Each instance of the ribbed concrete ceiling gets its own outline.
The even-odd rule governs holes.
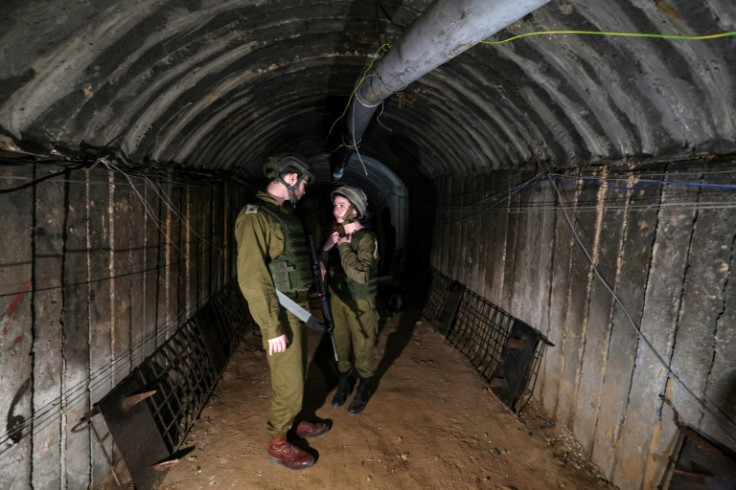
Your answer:
[[[431,2],[427,0],[346,1],[262,0],[66,0],[28,1],[4,1],[0,39],[0,157],[82,158],[86,153],[114,149],[134,164],[175,164],[197,168],[235,171],[245,176],[258,176],[264,156],[281,149],[323,156],[334,151],[343,137],[341,121],[327,134],[346,107],[352,90],[382,44],[394,43]],[[540,161],[552,167],[680,159],[736,152],[736,37],[689,40],[574,34],[534,35],[502,44],[479,44],[387,99],[379,117],[364,136],[361,152],[385,164],[404,180],[536,165]],[[577,30],[696,36],[736,30],[736,3],[732,0],[602,0],[552,1],[488,40],[501,40],[523,33],[552,30]]]

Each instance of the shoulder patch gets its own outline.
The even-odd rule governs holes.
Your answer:
[[[245,212],[247,214],[256,214],[258,211],[259,206],[254,204],[248,204]]]

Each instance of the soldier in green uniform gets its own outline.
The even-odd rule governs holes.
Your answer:
[[[354,367],[360,379],[356,393],[347,410],[355,415],[363,410],[372,393],[371,381],[377,369],[376,352],[376,342],[380,317],[376,307],[378,256],[378,246],[376,235],[362,225],[360,221],[365,215],[368,200],[361,189],[349,186],[342,186],[332,192],[333,214],[337,222],[336,230],[331,233],[322,248],[322,258],[326,265],[332,315],[335,328],[334,333],[338,356],[338,386],[332,401],[333,406],[340,407],[345,403],[351,390],[350,372],[353,366],[350,361],[351,348],[354,358]]]
[[[280,305],[275,290],[279,290],[304,307],[308,305],[308,289],[313,281],[308,248],[301,224],[293,213],[293,205],[306,194],[306,185],[313,176],[305,159],[296,154],[283,154],[269,158],[264,166],[264,173],[270,180],[265,190],[257,193],[255,201],[241,210],[236,220],[235,235],[237,242],[237,272],[239,284],[253,318],[260,328],[270,370],[272,390],[268,421],[266,429],[270,439],[268,450],[269,460],[292,469],[301,469],[314,465],[314,457],[291,443],[286,434],[293,432],[299,437],[316,437],[328,431],[330,427],[325,423],[294,422],[302,407],[307,358],[307,345],[304,325],[295,316]]]

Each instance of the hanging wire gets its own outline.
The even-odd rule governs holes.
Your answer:
[[[725,420],[736,430],[736,421],[713,400],[704,394],[702,398],[695,394],[692,390],[657,350],[648,338],[642,331],[625,306],[618,295],[608,283],[596,266],[593,259],[576,230],[574,225],[566,210],[566,205],[560,208],[576,242],[584,254],[597,278],[603,286],[611,295],[616,303],[624,314],[629,324],[635,332],[637,336],[646,346],[659,362],[667,371],[668,376],[676,381],[705,411],[717,420]],[[549,179],[560,203],[564,203],[564,199],[554,179],[548,174]],[[727,435],[736,442],[736,432],[726,431]],[[710,403],[718,412],[717,414],[706,402]]]
[[[353,148],[352,148],[355,152],[356,156],[357,155],[366,176],[368,176],[368,173],[365,165],[362,159],[362,157],[359,151],[358,147],[358,143],[357,141],[356,143],[354,131],[352,135]],[[355,110],[353,110],[351,115],[353,123],[353,127],[355,127]]]
[[[53,179],[60,176],[87,166],[87,164],[78,164],[51,174],[39,178],[33,179],[21,185],[15,187],[0,189],[0,194],[4,194],[19,191],[34,186],[47,180]]]
[[[166,224],[159,220],[155,212],[147,201],[136,187],[132,180],[130,175],[112,162],[103,159],[102,163],[110,170],[123,175],[140,201],[146,213],[151,219],[164,237],[166,241],[176,248],[181,254],[182,252],[178,247],[162,228]],[[145,184],[149,184],[153,191],[165,205],[167,209],[185,225],[185,229],[194,236],[201,242],[206,244],[211,248],[215,248],[209,241],[197,233],[190,225],[189,220],[176,209],[169,201],[161,189],[154,184],[148,177],[138,177],[143,180]]]
[[[605,178],[578,177],[546,172],[541,172],[534,177],[497,195],[469,204],[458,205],[457,209],[461,210],[470,207],[482,206],[490,201],[490,206],[456,220],[444,222],[443,224],[453,224],[464,220],[493,208],[499,203],[522,191],[542,182],[549,181],[557,196],[557,205],[545,205],[543,209],[561,211],[578,245],[582,250],[587,260],[590,264],[597,278],[612,296],[616,304],[620,307],[628,322],[640,340],[653,354],[658,361],[667,371],[669,377],[677,382],[698,404],[703,410],[717,420],[726,421],[731,427],[736,428],[736,421],[717,403],[711,398],[704,394],[702,398],[698,396],[694,392],[656,349],[637,324],[617,294],[602,275],[595,264],[593,259],[576,230],[567,210],[572,209],[577,209],[577,205],[566,203],[557,184],[575,182],[590,183],[614,188],[625,191],[633,191],[652,185],[664,185],[702,188],[729,191],[736,190],[736,186],[719,184],[697,183],[666,179],[649,181],[645,179],[644,186],[634,186],[608,185]],[[722,209],[716,204],[724,204],[724,207],[733,208],[734,203],[708,203],[712,206],[705,209],[715,208]],[[727,436],[736,441],[736,431],[727,431]],[[682,203],[690,208],[702,209],[691,203]],[[649,208],[661,209],[667,206],[660,204]],[[591,206],[591,209],[599,209],[598,206]],[[561,178],[571,179],[565,182]]]
[[[537,31],[519,34],[499,41],[480,40],[480,44],[498,45],[508,43],[525,37],[551,35],[592,35],[614,37],[651,38],[658,39],[703,41],[736,36],[736,31],[729,31],[705,35],[684,35],[653,33],[626,32],[608,31],[581,30],[547,30],[543,31]],[[375,52],[370,64],[364,71],[362,76],[354,88],[349,97],[345,108],[340,116],[334,121],[329,130],[325,139],[325,145],[335,126],[346,114],[355,95],[378,58],[378,54],[382,51],[387,51],[394,46],[389,43],[383,43]]]
[[[324,142],[326,144],[335,126],[346,114],[355,95],[378,58],[378,54],[382,51],[387,51],[393,46],[388,43],[384,43],[376,50],[370,63],[364,71],[362,76],[354,88],[350,95],[344,110],[340,116],[336,119],[330,127]]]
[[[128,175],[118,167],[112,165],[111,169],[122,174],[126,179],[137,197],[141,202],[146,213],[165,239],[164,243],[168,243],[179,252],[179,258],[174,261],[160,265],[131,270],[144,264],[144,262],[126,262],[119,267],[110,270],[110,275],[78,282],[40,287],[36,287],[28,292],[32,294],[56,290],[68,287],[77,287],[139,275],[175,266],[187,260],[185,254],[174,241],[170,239],[162,227],[167,225],[158,218],[151,206],[137,189]],[[178,212],[162,190],[150,179],[141,177],[153,190],[170,213],[180,221],[186,224],[186,229],[198,240],[198,244],[202,244],[213,253],[224,254],[224,245],[216,246],[196,232],[189,224],[185,216]],[[25,291],[12,291],[10,292],[0,292],[0,298],[14,296]]]
[[[393,132],[393,129],[385,125],[381,120],[381,116],[383,115],[385,106],[384,100],[381,100],[381,108],[379,113],[376,117],[376,122],[385,129],[389,132]]]
[[[113,382],[112,375],[117,368],[129,368],[133,358],[148,351],[148,347],[152,342],[155,347],[160,337],[164,334],[168,337],[169,329],[179,325],[202,305],[180,311],[177,316],[161,326],[156,330],[136,343],[132,344],[129,349],[91,373],[85,378],[81,380],[39,409],[34,410],[30,418],[13,428],[12,432],[19,433],[30,427],[39,430],[51,423],[61,412],[83,401],[87,401],[89,394],[109,383]],[[11,441],[10,432],[0,435],[0,460],[18,445],[13,444],[4,448],[1,446]],[[202,303],[204,304],[210,300],[211,296]]]
[[[435,206],[435,210],[464,210],[470,208],[480,208],[458,219],[443,221],[439,224],[446,225],[455,224],[466,220],[495,207],[499,204],[509,199],[513,196],[538,184],[547,179],[541,171],[533,177],[507,190],[472,203],[455,205],[449,204],[441,207]]]
[[[172,326],[177,326],[211,298],[206,298],[201,305],[179,311],[169,322],[159,326],[147,336],[127,347],[126,351],[91,373],[42,407],[33,411],[31,417],[0,437],[0,459],[18,447],[9,435],[20,433],[32,426],[39,430],[51,423],[59,414],[75,404],[88,401],[90,393],[112,382],[111,375],[118,369],[129,369],[133,358],[146,354],[151,344],[155,346],[162,336],[167,337]],[[214,252],[220,251],[218,263],[223,259],[224,247],[215,247],[191,228],[183,215],[175,208],[159,185],[144,174],[137,174],[133,171],[125,171],[118,165],[102,156],[94,165],[78,165],[39,179],[32,180],[21,186],[8,190],[8,192],[28,187],[86,166],[88,170],[101,163],[106,167],[108,172],[121,173],[141,203],[146,213],[169,243],[180,252],[179,258],[174,261],[153,267],[129,270],[139,264],[127,262],[118,269],[129,271],[118,273],[111,272],[109,276],[53,286],[34,288],[30,293],[66,288],[80,287],[106,281],[111,281],[126,277],[135,276],[168,268],[187,260],[177,245],[169,238],[161,227],[164,223],[159,220],[150,204],[134,184],[132,177],[141,178],[145,184],[150,185],[153,191],[172,215],[185,222],[187,231]],[[187,180],[172,179],[169,173],[167,183],[180,185]],[[0,297],[13,296],[27,292],[23,290],[15,293],[0,293]],[[86,180],[78,183],[90,182]]]

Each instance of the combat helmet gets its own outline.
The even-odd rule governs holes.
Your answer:
[[[360,188],[344,185],[332,191],[330,195],[333,200],[335,195],[339,195],[347,199],[350,203],[352,208],[356,210],[358,215],[356,218],[359,220],[364,218],[367,207],[367,198],[364,192]],[[347,210],[346,215],[343,219],[346,222],[351,221],[350,216],[350,209]]]
[[[264,175],[270,179],[278,179],[283,172],[292,171],[297,173],[301,176],[306,176],[313,180],[314,178],[306,158],[296,153],[281,153],[267,158],[263,168]]]
[[[288,188],[291,203],[295,204],[297,200],[296,192],[302,181],[307,178],[313,180],[314,176],[306,159],[301,155],[294,153],[281,153],[267,158],[263,168],[264,175],[269,179],[276,180]],[[284,181],[282,175],[286,172],[293,172],[298,174],[299,178],[293,186]]]

